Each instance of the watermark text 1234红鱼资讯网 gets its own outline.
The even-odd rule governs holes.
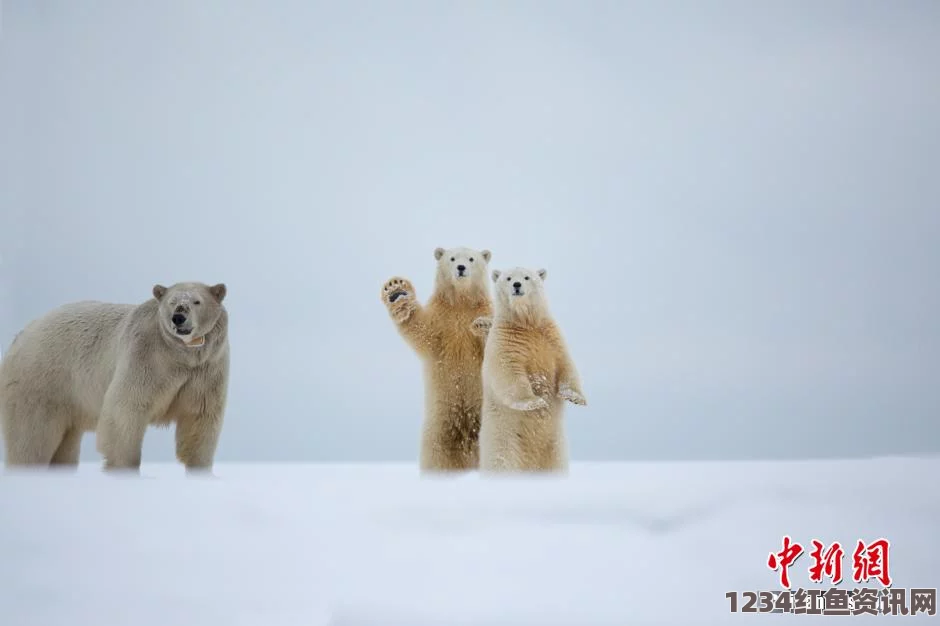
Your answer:
[[[919,614],[936,615],[937,588],[884,588],[864,587],[851,589],[836,587],[823,588],[741,591],[729,591],[725,595],[731,613],[785,613],[815,615],[915,615]]]

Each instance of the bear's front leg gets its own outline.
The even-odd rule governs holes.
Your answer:
[[[201,409],[197,412],[185,413],[177,417],[175,438],[176,442],[176,456],[190,474],[210,472],[212,467],[222,428],[227,395],[228,378],[227,359],[206,378],[203,398],[193,404]]]
[[[414,288],[409,280],[398,277],[393,277],[384,283],[381,294],[381,299],[386,306],[392,318],[397,324],[401,324],[408,320],[417,309],[418,305]]]
[[[579,390],[572,387],[571,383],[562,383],[559,387],[558,397],[577,405],[585,406],[587,403],[583,393]]]
[[[139,473],[144,436],[147,428],[158,416],[165,415],[170,403],[180,388],[181,381],[173,379],[135,352],[129,352],[127,357],[117,364],[114,375],[105,395],[96,431],[96,448],[103,457],[105,470],[128,470]]]
[[[223,417],[220,411],[196,415],[184,416],[177,420],[176,431],[176,456],[186,469],[189,474],[206,473],[211,471],[223,423]]]
[[[383,285],[381,297],[397,327],[399,332],[413,350],[422,355],[428,355],[431,349],[431,333],[426,319],[423,307],[418,303],[413,285],[406,278],[394,277]]]
[[[530,411],[547,408],[548,404],[546,400],[538,396],[534,393],[530,379],[524,372],[509,371],[502,373],[497,373],[490,382],[491,387],[500,402],[512,409],[522,411]]]
[[[476,318],[471,324],[471,332],[476,336],[481,338],[485,341],[487,338],[492,326],[492,317],[482,316]]]
[[[96,430],[96,448],[103,458],[105,470],[127,470],[138,473],[141,462],[143,439],[151,419],[146,406],[134,402],[112,384],[107,393]]]
[[[583,406],[587,404],[584,393],[581,388],[580,378],[577,370],[569,356],[565,354],[560,365],[558,376],[558,397],[577,405]]]

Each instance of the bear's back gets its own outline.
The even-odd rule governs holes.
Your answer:
[[[89,301],[80,301],[59,306],[29,323],[15,338],[0,364],[0,388],[12,380],[18,380],[25,376],[84,393],[105,387],[113,374],[116,344],[129,316],[138,307],[134,305]]]

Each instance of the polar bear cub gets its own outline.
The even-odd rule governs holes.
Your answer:
[[[486,337],[482,368],[483,402],[480,437],[480,468],[481,472],[520,471],[568,471],[568,456],[563,417],[564,400],[579,405],[587,405],[578,372],[569,354],[561,332],[550,313],[544,288],[547,271],[517,267],[503,272],[494,269],[491,276],[495,284],[494,313],[492,319],[480,318],[473,322],[473,331]]]
[[[225,284],[181,283],[169,287],[154,285],[151,298],[139,305],[85,301],[63,305],[24,327],[0,362],[0,430],[4,439],[6,466],[77,466],[81,442],[84,432],[97,431],[97,450],[103,455],[106,469],[139,469],[144,434],[148,426],[176,424],[176,455],[188,470],[211,468],[221,430],[226,401],[229,370],[228,315],[222,303],[227,291]]]

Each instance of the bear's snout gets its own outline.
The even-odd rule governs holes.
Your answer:
[[[462,264],[457,266],[458,275],[463,276],[466,270],[466,266]]]
[[[184,314],[177,312],[171,318],[172,323],[177,326],[181,326],[185,323],[187,318]]]

